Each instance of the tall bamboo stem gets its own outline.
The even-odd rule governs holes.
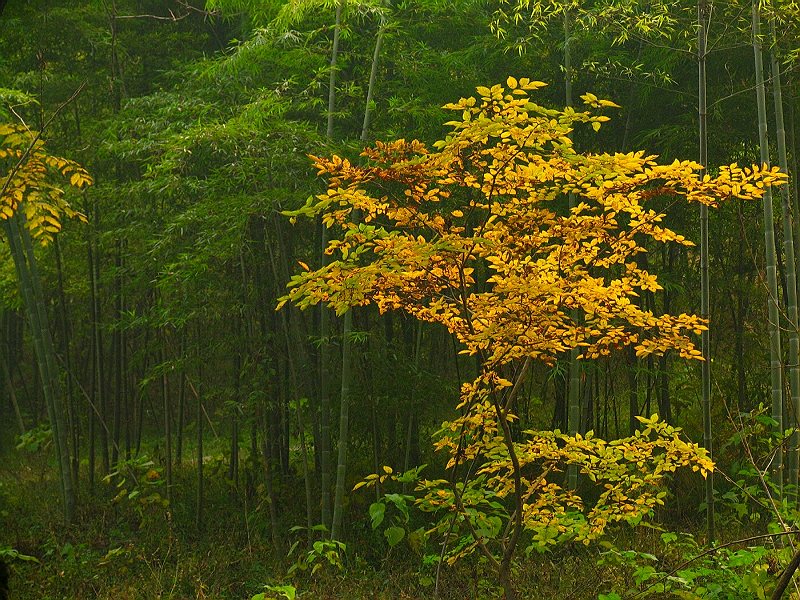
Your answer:
[[[348,310],[344,315],[343,322],[342,345],[342,375],[340,401],[338,452],[336,479],[331,536],[332,541],[341,539],[343,519],[349,434],[349,406],[352,371],[351,366],[351,347],[350,334],[352,330],[352,310]]]
[[[787,314],[789,347],[787,369],[789,374],[791,409],[789,413],[790,422],[787,426],[795,428],[800,420],[800,349],[800,337],[798,337],[798,295],[790,191],[789,185],[781,187],[781,198],[784,242]],[[775,49],[777,41],[774,18],[770,24],[773,45],[770,54],[773,96],[776,125],[776,136],[779,166],[782,172],[789,174],[784,118],[780,62]],[[792,435],[789,447],[788,466],[788,483],[795,490],[798,482],[798,434],[796,430]]]
[[[568,432],[575,435],[580,430],[581,414],[580,388],[581,378],[581,367],[578,357],[579,353],[577,347],[570,350],[567,420]],[[571,107],[573,103],[572,92],[572,56],[570,44],[571,31],[570,26],[570,13],[565,9],[563,20],[564,42],[564,52],[563,56],[565,77],[565,103],[567,107]],[[578,484],[578,472],[577,465],[571,464],[567,466],[567,486],[571,489],[576,489]],[[574,208],[576,201],[574,193],[570,193],[568,201],[570,209]],[[576,321],[578,316],[576,311],[572,316]]]
[[[699,128],[699,161],[703,168],[702,175],[708,162],[707,139],[707,97],[706,66],[709,7],[706,0],[700,0],[697,5],[698,23],[698,106]],[[704,446],[711,456],[713,448],[711,413],[710,331],[707,329],[701,333],[701,353],[702,357],[701,378]],[[710,319],[709,276],[709,238],[708,207],[703,203],[700,208],[701,250],[701,316],[706,320]],[[708,542],[712,544],[715,537],[715,527],[713,481],[713,473],[708,473],[705,484],[706,516]]]
[[[9,244],[20,284],[23,299],[29,318],[30,328],[36,354],[43,395],[52,429],[54,446],[59,469],[60,485],[65,521],[70,524],[74,519],[76,503],[76,496],[70,463],[67,427],[59,374],[56,364],[54,345],[50,332],[38,268],[29,231],[25,225],[24,208],[20,207],[14,216],[2,222]]]
[[[778,298],[777,263],[774,234],[773,207],[771,191],[766,189],[763,199],[763,209],[766,263],[766,274],[768,289],[768,310],[770,345],[770,370],[772,409],[772,417],[776,424],[776,428],[781,436],[784,430],[783,417],[784,408],[782,382],[782,362]],[[769,165],[769,155],[765,91],[763,67],[759,0],[754,0],[752,7],[752,40],[754,55],[759,138],[761,164]],[[773,462],[773,474],[776,486],[782,491],[784,482],[784,469],[782,452],[778,451]]]

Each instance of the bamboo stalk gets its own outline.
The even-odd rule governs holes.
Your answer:
[[[789,419],[788,427],[796,428],[800,418],[800,338],[798,334],[798,298],[795,254],[790,192],[789,184],[781,187],[781,200],[784,241],[787,317],[789,322],[787,328],[789,347],[786,367],[789,374],[791,409],[788,413]],[[774,17],[770,23],[773,44],[770,54],[773,96],[776,125],[776,137],[779,165],[782,172],[789,174],[785,128],[780,65],[776,51],[777,38]],[[798,464],[800,460],[798,453],[798,444],[800,438],[796,430],[791,437],[788,453],[788,483],[794,490],[798,482]]]
[[[773,221],[773,207],[771,191],[766,189],[763,199],[763,209],[766,263],[766,276],[768,288],[768,311],[770,346],[770,372],[772,407],[772,417],[776,424],[776,429],[781,436],[784,430],[783,415],[782,362],[780,328],[780,318],[778,302],[777,266]],[[754,0],[752,7],[752,40],[754,55],[760,153],[761,164],[769,165],[769,155],[764,77],[763,71],[760,14],[758,0]],[[782,452],[777,452],[773,464],[773,477],[778,488],[782,491],[784,482],[784,469]]]
[[[708,161],[707,142],[707,94],[706,73],[707,41],[709,8],[706,0],[700,0],[697,5],[698,25],[698,106],[699,128],[699,161],[702,166],[701,176],[705,174],[705,169]],[[703,422],[703,444],[711,457],[713,451],[713,444],[711,414],[711,382],[710,329],[701,332],[701,355],[703,360],[701,367],[701,386]],[[701,251],[701,316],[706,320],[710,319],[709,242],[708,207],[702,203],[700,207]],[[706,518],[708,543],[712,543],[715,538],[715,524],[713,482],[713,473],[708,473],[705,483]]]

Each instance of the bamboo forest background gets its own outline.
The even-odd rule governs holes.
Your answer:
[[[535,2],[504,0],[86,0],[0,1],[0,121],[41,132],[48,156],[68,158],[65,174],[89,173],[62,193],[77,214],[64,213],[22,260],[14,240],[31,241],[23,223],[6,222],[0,254],[0,520],[0,556],[9,566],[11,598],[282,598],[494,598],[700,597],[749,598],[781,594],[779,579],[794,555],[798,459],[794,412],[800,403],[796,262],[798,218],[796,115],[800,10],[791,2]],[[367,305],[338,314],[326,308],[276,307],[296,273],[325,265],[327,236],[319,220],[287,217],[328,188],[309,157],[337,154],[358,163],[361,150],[376,140],[419,139],[430,146],[449,132],[452,113],[442,106],[512,77],[546,82],[535,102],[561,110],[588,93],[617,103],[598,132],[576,127],[571,140],[582,153],[643,151],[665,163],[697,159],[716,177],[716,165],[775,163],[790,180],[762,202],[730,201],[711,211],[661,197],[652,200],[667,224],[697,245],[651,243],[635,262],[659,278],[660,289],[642,292],[636,303],[656,315],[688,313],[708,316],[710,331],[695,340],[707,361],[684,360],[674,352],[639,357],[632,346],[586,361],[567,349],[552,362],[533,362],[519,379],[514,432],[560,430],[613,440],[635,435],[652,414],[683,431],[680,438],[713,450],[714,477],[680,470],[663,482],[664,501],[645,516],[618,525],[588,544],[558,538],[508,559],[515,584],[478,547],[455,558],[448,547],[460,544],[414,505],[414,489],[420,477],[447,478],[448,469],[430,439],[458,415],[459,391],[481,368],[443,327]],[[597,496],[586,476],[566,468],[570,487]],[[48,339],[55,362],[40,368]],[[371,473],[385,476],[354,490]]]

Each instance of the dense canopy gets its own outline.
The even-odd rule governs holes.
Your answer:
[[[800,556],[795,538],[800,464],[800,338],[798,331],[796,139],[798,10],[793,2],[563,2],[528,0],[38,0],[0,3],[0,413],[0,598],[443,598],[789,598]]]

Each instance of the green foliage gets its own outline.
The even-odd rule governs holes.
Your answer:
[[[165,484],[163,477],[163,469],[159,467],[147,456],[143,454],[127,460],[120,460],[102,480],[117,491],[111,502],[126,508],[133,510],[141,521],[149,520],[164,514],[164,510],[170,506],[164,494]]]
[[[340,541],[332,540],[315,540],[309,549],[305,550],[301,549],[302,540],[297,540],[290,548],[288,555],[290,557],[297,555],[295,562],[290,566],[287,572],[288,576],[295,576],[305,572],[313,576],[321,569],[327,566],[339,571],[344,570],[344,555],[346,551],[346,544]]]
[[[288,567],[282,548],[271,547],[271,534],[304,517],[295,407],[305,415],[307,440],[319,441],[315,315],[274,315],[272,308],[295,264],[320,266],[318,230],[313,221],[290,226],[277,213],[296,209],[322,185],[308,167],[307,154],[339,154],[353,166],[377,29],[385,33],[373,102],[372,135],[379,139],[416,138],[430,144],[446,135],[444,103],[470,93],[479,81],[502,81],[510,71],[562,82],[561,53],[572,50],[575,97],[590,89],[619,101],[621,118],[570,131],[576,148],[598,156],[639,146],[668,159],[695,154],[693,91],[694,5],[497,0],[348,1],[342,26],[337,89],[337,144],[321,140],[335,0],[209,0],[203,15],[200,3],[154,0],[50,1],[9,3],[0,22],[0,119],[46,128],[47,155],[75,157],[99,182],[85,193],[45,160],[48,189],[17,186],[6,203],[38,201],[38,191],[56,194],[27,222],[59,244],[35,248],[42,265],[43,307],[53,321],[60,380],[72,387],[61,415],[70,420],[68,447],[81,478],[80,527],[64,529],[55,522],[50,429],[38,426],[17,440],[19,451],[3,456],[0,555],[14,560],[12,547],[43,562],[15,561],[11,574],[20,597],[179,598],[291,598],[295,590],[273,577]],[[350,473],[356,478],[383,463],[413,468],[419,442],[438,429],[442,452],[426,472],[376,474],[377,495],[365,494],[349,503],[346,577],[342,547],[296,545],[290,560],[307,598],[417,598],[433,596],[434,575],[442,599],[497,597],[490,559],[478,556],[478,541],[498,559],[516,508],[508,489],[510,452],[497,442],[499,421],[482,405],[465,405],[463,447],[455,412],[460,383],[474,375],[474,358],[454,355],[452,344],[435,327],[411,325],[406,315],[385,319],[368,307],[353,316],[360,346],[354,368]],[[673,518],[693,529],[699,477],[654,473],[668,449],[634,438],[632,450],[610,445],[627,431],[626,360],[611,356],[596,361],[585,380],[595,428],[608,442],[546,432],[557,418],[563,379],[547,365],[531,365],[507,414],[523,471],[522,489],[530,493],[519,556],[512,564],[521,597],[548,598],[598,594],[601,581],[616,582],[606,600],[639,593],[751,598],[768,589],[787,553],[743,547],[713,553],[669,573],[704,550],[665,539],[655,546],[627,524]],[[793,443],[758,406],[768,395],[762,363],[765,292],[759,278],[755,205],[731,205],[712,216],[712,269],[716,383],[725,402],[736,397],[739,407],[714,405],[716,461],[731,480],[716,480],[717,505],[726,535],[772,530],[798,521],[790,492],[784,499],[765,472],[776,454]],[[748,86],[753,57],[741,50],[740,6],[715,4],[709,32],[724,59],[708,56],[712,164],[749,163],[756,128]],[[636,234],[643,261],[665,289],[639,290],[630,302],[653,316],[694,311],[698,262],[695,248],[670,242],[661,249]],[[31,374],[30,327],[13,325],[21,302],[8,248],[0,248],[0,300],[9,317],[2,319],[2,345],[25,425],[42,415],[40,379]],[[646,405],[667,399],[682,440],[698,438],[697,370],[671,358],[634,371]],[[157,458],[119,462],[104,485],[86,485],[90,421],[94,418],[96,483],[101,477],[101,435],[114,438],[112,413],[118,401],[125,434]],[[182,427],[181,461],[173,463],[175,502],[167,507],[161,468],[169,459],[160,436],[166,412],[160,400],[162,382],[174,428]],[[422,216],[474,232],[480,209],[451,213],[457,204],[481,194],[463,188]],[[796,56],[797,12],[790,1],[773,4],[781,36],[775,48],[784,56]],[[695,214],[664,197],[647,197],[650,206],[695,238]],[[512,389],[521,364],[513,362],[497,378],[472,387],[477,395]],[[392,197],[422,164],[415,157],[400,177],[375,182],[375,198]],[[6,173],[33,133],[3,129]],[[493,266],[479,259],[473,274],[476,301],[489,294]],[[584,470],[586,488],[563,490],[562,469],[594,462]],[[592,514],[605,485],[631,490],[599,501],[634,509]],[[204,528],[197,529],[196,468],[204,465]],[[265,436],[276,459],[269,493],[260,446]],[[544,323],[532,295],[519,303],[534,329]],[[391,222],[383,215],[346,239],[373,236]],[[328,371],[338,372],[339,331],[333,320]],[[563,83],[539,91],[550,105],[562,103]],[[446,483],[442,465],[455,456],[460,481]],[[52,201],[60,190],[77,220],[70,222]],[[420,266],[427,268],[454,248],[443,242]],[[202,425],[206,448],[199,462],[192,450]],[[608,563],[596,565],[599,547],[611,538],[618,548],[606,548]],[[566,216],[565,197],[547,200],[559,218]],[[612,517],[595,542],[583,545],[603,518]],[[239,437],[239,477],[232,460],[234,430]],[[97,430],[97,409],[103,409],[108,430]],[[86,80],[76,100],[54,112]],[[292,367],[301,376],[298,390],[289,381]],[[87,254],[100,277],[88,279]],[[565,364],[562,350],[554,350],[553,364]],[[564,17],[571,18],[571,34],[564,39]],[[408,235],[428,235],[412,222]],[[621,211],[615,217],[625,223],[634,212]],[[308,396],[307,408],[288,400]],[[600,485],[591,492],[590,472]]]
[[[695,470],[711,469],[711,463],[680,439],[680,432],[655,418],[640,418],[644,428],[631,437],[609,442],[596,438],[592,434],[569,436],[556,432],[526,432],[530,439],[515,444],[521,467],[525,473],[524,519],[527,553],[543,553],[570,542],[590,543],[604,537],[613,523],[637,525],[644,519],[652,516],[655,508],[662,505],[667,494],[663,486],[665,476],[681,466],[690,466]],[[398,476],[387,466],[381,474],[370,475],[354,489],[416,482],[416,495],[384,493],[380,500],[370,505],[369,513],[373,530],[384,524],[388,506],[393,512],[391,524],[383,531],[391,547],[399,543],[407,533],[411,505],[435,518],[435,525],[415,534],[422,537],[408,542],[417,552],[432,535],[453,542],[444,555],[450,565],[475,553],[501,547],[513,517],[509,502],[512,485],[508,455],[500,438],[496,437],[484,447],[486,459],[472,478],[454,483],[442,479],[432,480],[420,479],[419,468]],[[576,464],[584,475],[603,490],[593,503],[559,484],[555,474],[563,472],[568,464]],[[438,445],[443,448],[460,444],[451,424],[445,422]]]
[[[9,546],[4,545],[0,545],[0,560],[9,562],[12,561],[18,561],[38,563],[40,562],[36,557],[27,555],[19,552],[19,551]]]
[[[317,15],[321,10],[332,11],[342,0],[288,0],[278,12],[272,25],[279,33],[297,25],[310,16]],[[352,0],[343,2],[350,13],[355,13],[356,16],[379,16],[384,13],[385,4],[383,0]]]
[[[730,466],[727,468],[728,476],[717,491],[717,510],[725,520],[745,527],[750,524],[768,528],[772,532],[783,530],[783,524],[796,522],[800,514],[794,499],[795,493],[793,486],[786,484],[782,493],[774,481],[769,467],[777,453],[791,442],[793,430],[780,431],[765,404],[761,403],[752,410],[738,414],[737,429],[720,446],[718,452]]]
[[[207,9],[211,11],[220,11],[224,17],[230,18],[239,14],[244,13],[250,17],[254,24],[264,24],[274,17],[275,12],[285,4],[285,0],[206,0],[205,4]]]
[[[48,449],[52,443],[52,430],[49,424],[43,423],[36,427],[27,431],[23,434],[17,436],[15,448],[22,451],[34,453]]]
[[[295,587],[290,585],[265,585],[266,592],[272,592],[278,594],[287,600],[295,600],[297,595],[297,591]],[[274,596],[268,594],[264,592],[252,596],[251,600],[273,600]]]
[[[689,335],[706,330],[705,321],[691,314],[656,316],[635,299],[663,289],[638,258],[646,251],[638,240],[691,245],[685,237],[660,225],[665,215],[643,205],[653,196],[675,196],[711,205],[728,198],[759,199],[770,186],[785,183],[785,176],[767,166],[742,169],[736,164],[720,168],[717,178],[700,174],[700,165],[685,160],[662,166],[642,152],[610,155],[576,152],[572,130],[583,122],[597,132],[609,118],[591,111],[549,109],[530,100],[543,83],[509,76],[504,84],[477,88],[478,95],[445,106],[461,116],[446,123],[453,130],[430,150],[418,140],[380,143],[363,151],[364,167],[339,156],[313,157],[319,173],[330,177],[327,193],[311,196],[301,210],[285,212],[294,222],[298,216],[319,217],[325,226],[342,232],[325,247],[331,261],[293,277],[279,307],[290,301],[304,309],[322,302],[342,316],[356,306],[375,305],[380,312],[403,311],[419,321],[443,325],[465,353],[478,359],[478,376],[461,385],[460,418],[445,423],[434,448],[445,453],[449,470],[470,462],[476,473],[459,481],[436,480],[419,484],[421,510],[444,515],[435,529],[447,542],[452,531],[457,543],[445,554],[451,563],[478,551],[496,569],[506,597],[511,598],[510,570],[516,547],[527,534],[530,548],[539,551],[571,540],[588,544],[603,535],[609,525],[623,521],[635,524],[665,502],[664,478],[683,466],[705,475],[714,468],[706,451],[681,439],[680,430],[651,417],[629,438],[607,442],[588,432],[585,436],[528,430],[513,436],[514,402],[532,362],[551,364],[568,349],[595,360],[631,344],[637,357],[676,351],[682,359],[700,357]],[[572,485],[563,488],[554,475],[566,467],[581,471],[600,489],[598,500],[589,506]],[[619,107],[588,92],[580,97],[590,109]],[[400,542],[406,530],[395,524],[385,530],[390,546]],[[386,509],[378,502],[370,513],[374,525],[382,523]],[[558,199],[570,196],[569,213],[558,207]]]
[[[15,111],[26,105],[38,103],[35,97],[26,93],[17,90],[5,88],[0,88],[0,119],[7,121],[12,120]]]
[[[759,599],[763,600],[770,597],[770,590],[774,585],[775,566],[782,560],[788,559],[789,550],[772,550],[762,546],[746,546],[735,549],[728,547],[706,550],[691,534],[683,533],[663,532],[660,537],[662,544],[662,557],[650,553],[632,550],[620,550],[607,541],[603,543],[606,549],[599,564],[618,568],[625,572],[631,587],[613,592],[605,598],[661,596],[669,594],[679,598],[705,599],[722,598],[733,600]]]
[[[397,493],[385,493],[375,502],[370,505],[368,511],[371,523],[371,528],[376,531],[382,529],[384,537],[390,548],[394,548],[408,536],[409,545],[418,552],[427,535],[422,528],[413,532],[408,529],[411,522],[411,509],[415,502],[415,497],[409,494]],[[356,485],[355,489],[365,486],[371,486],[378,483],[382,485],[389,480],[405,485],[418,482],[420,472],[424,469],[424,465],[394,477],[391,467],[383,466],[384,473],[380,475],[369,475],[366,480]],[[386,523],[387,512],[390,518]]]

